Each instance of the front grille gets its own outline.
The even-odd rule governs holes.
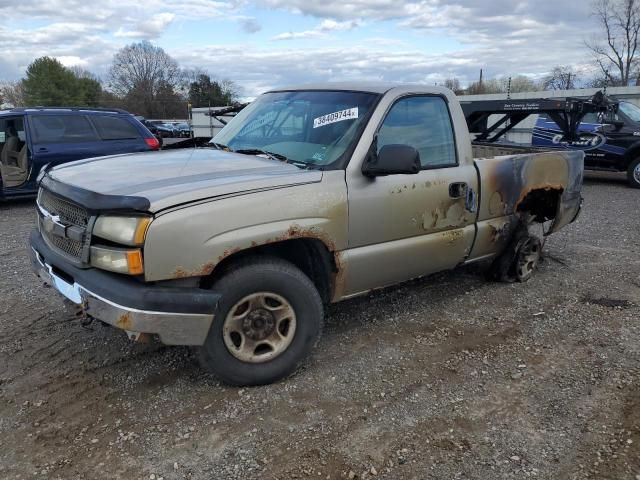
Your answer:
[[[46,189],[40,188],[38,196],[38,203],[42,208],[53,215],[57,215],[64,223],[83,227],[87,226],[89,219],[89,214],[83,207],[57,196]]]
[[[43,235],[49,242],[52,246],[61,251],[67,255],[77,260],[82,259],[83,243],[68,238],[60,237],[49,232],[42,231]]]
[[[37,201],[39,206],[50,215],[59,217],[60,223],[69,226],[75,226],[86,229],[89,222],[90,216],[86,209],[72,202],[58,196],[43,188],[40,188]],[[39,212],[40,231],[45,239],[52,248],[64,254],[77,263],[82,262],[83,252],[85,242],[72,239],[46,230],[43,226],[43,220],[44,216],[43,212]]]

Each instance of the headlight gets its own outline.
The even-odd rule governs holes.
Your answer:
[[[138,246],[143,245],[147,229],[151,221],[151,217],[145,216],[128,217],[120,216],[100,216],[96,221],[93,230],[93,234],[101,238],[125,245]]]
[[[144,272],[141,249],[120,249],[91,246],[91,258],[90,263],[94,267],[119,273],[134,275],[138,275]]]

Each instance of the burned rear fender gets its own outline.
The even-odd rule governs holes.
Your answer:
[[[531,202],[532,194],[548,193],[550,198],[555,195],[559,199],[554,205],[556,211],[547,216],[555,219],[548,233],[553,233],[574,220],[580,210],[584,160],[584,153],[580,151],[560,151],[504,156],[476,161],[481,181],[481,200],[478,221],[482,221],[523,212],[532,206],[536,208],[541,206]]]

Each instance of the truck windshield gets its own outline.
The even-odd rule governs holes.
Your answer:
[[[629,118],[633,121],[640,123],[640,108],[633,104],[628,102],[619,102],[619,109]]]
[[[319,166],[326,166],[340,159],[357,139],[367,117],[379,96],[371,93],[338,91],[291,91],[287,92],[274,92],[263,94],[234,117],[210,142],[221,145],[233,151],[257,152],[261,151],[284,157],[296,163]]]

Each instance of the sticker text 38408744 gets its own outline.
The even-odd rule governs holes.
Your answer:
[[[353,108],[347,109],[340,111],[331,113],[315,118],[313,122],[313,128],[317,128],[333,123],[346,120],[357,119],[358,117],[358,106]]]

